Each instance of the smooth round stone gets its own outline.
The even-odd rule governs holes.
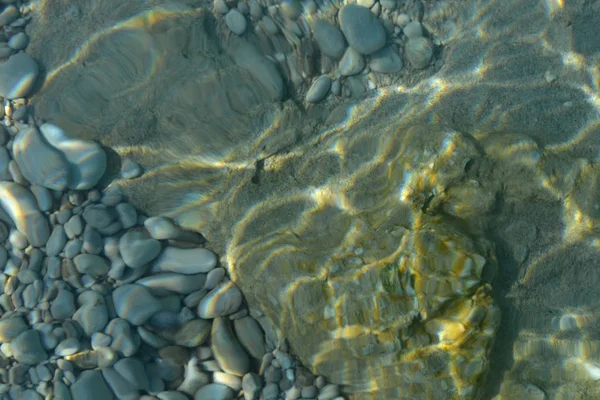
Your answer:
[[[363,55],[368,55],[384,47],[386,40],[386,35],[381,21],[367,8],[352,3],[341,8],[339,12],[339,18],[341,29],[349,45]]]
[[[11,37],[8,42],[8,46],[16,51],[25,49],[27,46],[29,42],[29,38],[27,36],[24,32],[19,32]]]
[[[72,317],[76,311],[73,293],[67,289],[63,288],[60,288],[56,297],[51,303],[50,307],[50,311],[53,318],[57,320],[63,320],[68,319]]]
[[[148,378],[145,371],[143,363],[137,358],[132,357],[121,359],[114,364],[113,367],[121,376],[139,390],[148,390],[149,386]]]
[[[90,254],[99,254],[103,250],[104,244],[101,235],[94,229],[86,230],[83,236],[83,250]],[[115,239],[116,248],[118,249],[118,245]]]
[[[364,56],[355,50],[351,47],[348,47],[338,65],[338,68],[342,76],[349,76],[359,74],[364,68],[366,64]]]
[[[306,95],[306,101],[310,103],[317,103],[324,99],[328,93],[331,87],[331,79],[323,74],[313,82]]]
[[[71,239],[75,237],[80,235],[83,231],[83,223],[82,219],[80,215],[74,215],[65,223],[64,228],[66,236]]]
[[[423,29],[421,23],[418,21],[414,21],[410,22],[404,26],[403,31],[404,35],[409,39],[413,39],[418,38],[423,36]]]
[[[92,188],[102,177],[106,169],[107,163],[106,153],[98,143],[79,139],[72,139],[60,128],[50,123],[46,123],[40,126],[40,131],[49,144],[61,152],[70,164],[70,168],[69,189],[76,190],[84,190]]]
[[[0,205],[9,216],[19,231],[25,234],[30,244],[36,247],[40,247],[46,244],[50,234],[50,229],[48,221],[45,216],[41,213],[37,207],[37,201],[31,192],[25,187],[13,182],[0,182]]]
[[[85,370],[87,371],[82,371],[77,380],[71,387],[71,395],[73,399],[100,400],[112,399],[114,395],[108,386],[100,371],[96,370]]]
[[[73,319],[79,323],[88,337],[95,333],[103,330],[108,322],[108,310],[102,296],[96,292],[88,290],[79,295],[78,302],[81,306],[73,315]]]
[[[265,336],[264,332],[258,323],[254,318],[248,316],[243,318],[235,319],[233,322],[234,330],[241,344],[248,352],[251,356],[259,360],[263,357],[267,350],[265,340]]]
[[[222,282],[224,277],[225,277],[225,269],[220,267],[212,270],[207,274],[204,289],[208,290],[212,290],[214,288],[220,283]]]
[[[56,225],[53,230],[46,244],[46,254],[49,256],[57,256],[63,249],[67,241],[67,237],[65,233],[65,229],[60,225]]]
[[[81,251],[83,243],[81,239],[74,239],[67,242],[64,248],[64,256],[67,258],[71,258],[71,259],[78,255]]]
[[[110,346],[110,348],[122,356],[129,357],[136,353],[141,343],[140,338],[132,329],[130,324],[125,319],[115,318],[108,324],[105,330],[105,334],[109,335],[112,339]]]
[[[154,239],[160,240],[175,239],[179,234],[181,230],[174,222],[172,219],[162,216],[161,216],[147,218],[144,222],[144,225]]]
[[[114,216],[110,210],[104,205],[96,204],[98,205],[94,205],[86,207],[82,214],[83,218],[87,225],[94,228],[99,229],[103,229],[108,227],[114,221]]]
[[[253,20],[257,21],[258,20],[263,16],[262,9],[261,5],[255,0],[251,0],[250,3],[250,14]]]
[[[69,164],[60,152],[47,143],[38,130],[34,127],[30,127],[20,131],[16,136],[13,143],[13,151],[14,159],[17,163],[24,177],[29,181],[46,188],[59,191],[66,189],[69,181]]]
[[[226,14],[229,10],[229,8],[225,0],[214,0],[213,5],[213,9],[219,14]]]
[[[134,206],[130,203],[119,203],[115,208],[118,218],[122,225],[123,229],[128,229],[136,225],[138,218],[137,211]]]
[[[0,26],[2,26],[10,24],[19,18],[20,14],[19,9],[12,5],[8,5],[0,14]],[[15,2],[10,0],[9,0],[7,1],[3,1],[1,2],[5,4]]]
[[[374,6],[376,2],[376,0],[358,0],[357,3],[359,5],[368,8],[370,8]]]
[[[322,53],[328,56],[336,59],[342,56],[346,48],[345,38],[339,28],[327,21],[323,20],[317,20],[313,27],[313,31],[314,37]]]
[[[52,208],[54,201],[51,194],[50,190],[44,187],[34,184],[30,186],[31,193],[32,192],[36,199],[38,206],[41,211],[48,211]]]
[[[38,65],[34,59],[25,52],[20,52],[9,57],[7,61],[0,63],[0,96],[10,100],[25,97],[29,94],[37,78],[39,71]]]
[[[185,395],[178,391],[167,391],[156,394],[156,397],[160,400],[189,400],[189,398]]]
[[[232,9],[226,14],[225,18],[225,22],[228,28],[234,33],[238,35],[242,35],[246,31],[247,23],[245,18],[238,10]]]
[[[21,250],[25,249],[28,245],[28,243],[27,239],[24,234],[16,230],[12,230],[10,233],[9,237],[9,241],[13,248]]]
[[[58,344],[54,350],[55,354],[62,357],[69,356],[74,354],[78,352],[80,348],[80,343],[78,339],[74,337],[71,337],[64,340]]]
[[[250,371],[250,358],[239,342],[234,333],[230,322],[228,318],[217,317],[213,322],[211,333],[211,341],[215,358],[222,370],[230,374],[240,377]]]
[[[389,10],[394,10],[397,6],[396,0],[380,0],[380,5],[381,3],[382,8]]]
[[[112,341],[112,337],[101,332],[95,332],[91,337],[91,345],[93,349],[97,349],[103,347],[109,347]]]
[[[102,368],[102,375],[106,382],[113,392],[118,399],[140,399],[139,392],[131,383],[126,380],[112,367]]]
[[[229,387],[225,385],[217,383],[211,383],[205,386],[204,386],[197,391],[194,396],[194,400],[203,400],[207,399],[218,400],[232,400],[235,398],[235,394],[233,390]]]
[[[167,247],[162,252],[160,256],[153,262],[152,272],[172,272],[191,275],[191,274],[206,273],[213,269],[217,263],[217,256],[211,251],[204,248],[193,248],[187,249],[172,247]]]
[[[159,241],[150,237],[146,232],[140,231],[128,231],[119,239],[119,248],[121,256],[126,265],[132,268],[140,268],[156,258],[159,254],[161,250],[161,245]]]
[[[275,23],[272,18],[267,15],[264,15],[261,20],[260,24],[262,28],[267,34],[274,35],[278,33],[279,32],[279,28]]]
[[[110,265],[107,259],[101,256],[93,254],[81,254],[76,256],[73,260],[78,272],[89,275],[96,278],[107,274],[110,269]]]
[[[0,342],[4,343],[10,341],[28,329],[28,326],[22,318],[18,316],[10,316],[12,317],[7,317],[0,320]]]
[[[424,69],[430,62],[432,58],[433,54],[433,43],[429,39],[422,37],[417,37],[419,38],[409,39],[407,42],[405,48],[405,54],[407,59],[414,69]]]
[[[133,179],[138,177],[142,175],[142,170],[141,166],[130,158],[125,158],[122,163],[121,168],[121,177],[125,179]]]
[[[243,300],[243,295],[237,286],[232,281],[224,281],[208,293],[200,302],[197,310],[199,317],[206,319],[210,319],[218,317],[230,315],[238,310]]]
[[[112,294],[116,312],[118,316],[137,326],[144,324],[148,319],[161,310],[161,303],[151,295],[149,289],[141,285],[131,284],[126,284],[116,288]]]
[[[163,293],[167,291],[186,295],[203,288],[206,281],[206,274],[185,275],[172,273],[164,273],[143,278],[136,281],[136,283],[142,285],[151,289],[157,293]]]
[[[403,62],[401,57],[391,46],[387,46],[372,54],[369,65],[371,69],[376,72],[383,73],[395,73],[401,71],[403,67]]]
[[[18,362],[28,364],[37,364],[47,359],[48,355],[42,345],[39,332],[31,329],[23,332],[13,339],[10,343],[13,356]]]
[[[287,18],[291,20],[295,20],[301,15],[302,11],[302,7],[298,0],[282,0],[279,5],[279,9],[282,15]]]
[[[203,344],[207,340],[210,335],[211,329],[211,324],[209,321],[201,319],[195,319],[188,322],[178,329],[174,335],[173,340],[177,345],[190,348],[194,348]]]

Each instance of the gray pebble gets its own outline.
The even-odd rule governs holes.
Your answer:
[[[93,277],[99,277],[107,274],[110,269],[110,265],[107,259],[99,255],[91,254],[78,254],[73,260],[78,271],[82,274],[87,274]]]
[[[81,251],[83,246],[83,242],[81,239],[77,238],[67,242],[64,248],[64,256],[67,258],[71,258],[71,259],[78,255]]]
[[[238,310],[242,302],[243,297],[241,292],[237,286],[231,281],[224,281],[208,293],[200,302],[198,306],[198,314],[201,318],[210,319],[217,317],[230,315]]]
[[[38,185],[32,184],[30,188],[31,191],[35,197],[40,210],[45,212],[50,210],[53,206],[54,201],[51,194],[50,190],[44,187]]]
[[[130,322],[134,325],[141,325],[145,322],[162,308],[161,303],[151,295],[149,290],[145,287],[140,285],[127,284],[118,287],[112,294],[113,300],[117,314],[122,318]]]
[[[0,26],[2,26],[10,24],[16,20],[20,15],[20,13],[18,9],[14,6],[12,5],[8,5],[0,14]]]
[[[130,203],[119,203],[115,208],[118,218],[121,224],[124,229],[128,229],[136,225],[138,217],[137,212],[134,206]]]
[[[402,58],[392,46],[387,46],[376,52],[371,55],[371,59],[369,65],[372,70],[376,72],[385,73],[394,73],[398,72],[402,70],[403,66]]]
[[[20,334],[10,342],[13,356],[18,362],[28,364],[36,364],[46,360],[48,356],[42,345],[39,332],[31,329],[25,331]]]
[[[26,97],[29,94],[37,78],[39,72],[39,68],[37,63],[31,56],[24,52],[20,52],[11,56],[4,63],[0,64],[0,95],[9,100]]]
[[[313,82],[306,95],[306,101],[310,103],[317,103],[324,99],[328,93],[330,89],[331,85],[331,79],[323,74]]]
[[[368,55],[380,49],[385,45],[386,39],[386,34],[381,22],[368,8],[353,4],[348,4],[339,10],[339,18],[341,29],[344,34],[348,44],[361,54]]]
[[[383,9],[392,10],[396,9],[397,5],[396,0],[380,0],[380,3]]]
[[[70,356],[78,352],[80,348],[80,343],[78,339],[74,337],[70,337],[62,341],[58,344],[54,350],[56,355],[62,357]]]
[[[142,175],[142,169],[140,165],[131,159],[126,157],[123,161],[121,167],[121,177],[125,179],[133,179],[138,177]]]
[[[317,20],[313,27],[313,31],[314,37],[322,53],[337,60],[343,55],[346,48],[346,45],[344,37],[342,33],[338,27],[325,20]]]
[[[92,229],[86,229],[83,236],[83,250],[90,254],[99,254],[103,251],[104,244],[101,236],[95,229],[91,228]]]
[[[46,244],[46,254],[49,256],[57,256],[63,249],[67,241],[67,237],[65,233],[65,229],[60,225],[56,225],[53,229],[48,240]]]
[[[99,294],[91,290],[87,290],[79,295],[77,302],[82,306],[73,314],[73,320],[77,321],[83,329],[86,335],[89,337],[94,333],[103,330],[108,321],[108,311],[103,297]]]
[[[223,370],[228,373],[238,376],[242,376],[250,371],[250,358],[238,341],[233,331],[230,321],[225,318],[219,317],[214,319],[211,334],[211,341],[215,358]]]
[[[404,35],[409,39],[413,39],[418,38],[423,36],[423,29],[421,23],[418,21],[412,21],[404,26],[403,31]]]
[[[202,387],[196,392],[194,396],[194,400],[203,400],[207,399],[220,400],[232,400],[236,397],[234,391],[230,388],[224,385],[216,383],[211,383]]]
[[[417,37],[419,38],[409,39],[407,42],[405,48],[405,54],[412,67],[416,69],[422,69],[429,65],[433,55],[433,43],[429,39],[422,37]]]
[[[56,297],[51,303],[50,307],[50,311],[54,319],[58,320],[62,320],[67,319],[72,317],[76,310],[74,300],[74,296],[68,289],[64,288],[60,288]]]
[[[94,228],[100,229],[108,227],[114,219],[112,212],[104,205],[93,205],[86,208],[83,213],[83,218],[88,225]]]
[[[126,357],[134,355],[137,351],[141,343],[139,336],[135,334],[130,324],[125,319],[115,318],[108,324],[105,330],[106,334],[113,338],[110,347],[112,349],[120,355]]]
[[[247,23],[245,18],[238,10],[232,9],[226,14],[225,19],[226,24],[229,29],[234,33],[238,35],[242,35],[246,31]]]
[[[160,242],[152,238],[144,231],[134,231],[133,230],[125,233],[119,240],[119,248],[121,256],[126,265],[132,268],[140,268],[157,257],[161,250],[161,246]]]
[[[12,316],[6,317],[0,320],[0,342],[8,342],[19,335],[23,332],[28,328],[26,323],[21,317],[17,316]]]
[[[149,384],[143,364],[138,358],[130,357],[132,358],[127,358],[121,359],[114,364],[113,368],[127,381],[133,385],[137,390],[149,390]]]
[[[251,356],[257,359],[261,360],[266,352],[266,346],[264,332],[258,323],[254,318],[249,316],[233,320],[233,324],[235,332],[241,344],[248,352]]]
[[[75,383],[71,387],[71,394],[74,399],[101,400],[112,399],[114,395],[104,380],[100,371],[96,370],[86,370],[81,373]]]

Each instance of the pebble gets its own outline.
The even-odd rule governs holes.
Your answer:
[[[264,15],[261,20],[260,25],[266,34],[275,35],[279,32],[279,28],[275,23],[272,18],[267,15]]]
[[[194,400],[203,400],[207,399],[218,400],[233,400],[235,395],[234,391],[232,389],[225,385],[217,383],[211,383],[201,388],[196,392],[194,396]]]
[[[143,172],[141,166],[130,158],[126,157],[123,161],[121,167],[120,173],[122,178],[127,179],[134,179],[142,175]]]
[[[34,127],[29,127],[19,132],[16,136],[13,142],[13,151],[14,159],[17,163],[22,173],[27,180],[46,188],[61,191],[67,188],[69,177],[69,165],[60,152],[48,144],[38,130]]]
[[[317,103],[324,99],[328,93],[331,87],[331,79],[323,74],[313,82],[306,95],[306,101],[310,103]]]
[[[0,342],[9,342],[20,334],[28,329],[28,326],[22,318],[18,316],[12,316],[8,317],[4,316],[0,321]]]
[[[225,22],[228,28],[234,33],[238,35],[242,35],[246,31],[247,23],[245,17],[238,10],[232,9],[226,14],[225,18]]]
[[[39,211],[34,195],[28,189],[16,183],[10,182],[0,182],[0,205],[9,216],[16,226],[18,230],[26,236],[30,244],[36,247],[42,247],[47,241],[50,234],[50,229],[47,218]]]
[[[63,249],[67,241],[67,237],[65,233],[65,229],[60,225],[56,225],[53,229],[48,240],[46,244],[46,254],[49,256],[57,256]]]
[[[60,288],[56,297],[50,304],[50,311],[54,319],[59,320],[64,320],[72,317],[76,310],[75,306],[74,297],[70,290],[64,288]]]
[[[136,225],[137,225],[138,216],[135,207],[130,203],[119,203],[115,208],[118,218],[121,224],[123,229],[128,229]]]
[[[13,357],[20,363],[29,364],[37,364],[47,359],[48,355],[42,345],[39,332],[33,329],[29,329],[21,333],[10,342]]]
[[[44,212],[48,211],[52,208],[54,201],[51,194],[50,190],[44,187],[37,185],[33,184],[29,187],[34,196],[37,202],[39,209]]]
[[[338,65],[338,68],[342,76],[349,76],[359,74],[364,68],[366,64],[365,61],[364,56],[355,50],[351,47],[348,47]]]
[[[27,36],[24,32],[19,32],[11,37],[8,42],[8,46],[14,50],[18,51],[26,48],[29,42],[29,38]]]
[[[283,0],[280,2],[279,9],[283,16],[291,20],[295,20],[301,15],[302,11],[302,7],[298,0]]]
[[[403,62],[401,57],[394,48],[390,46],[387,46],[372,54],[369,65],[372,70],[376,72],[383,73],[395,73],[401,71],[403,67]]]
[[[151,295],[149,290],[145,286],[134,284],[125,284],[115,289],[112,294],[114,305],[118,316],[137,326],[141,325],[147,321],[148,319],[161,310],[161,303]]]
[[[423,36],[423,29],[421,23],[418,21],[413,21],[411,22],[410,22],[404,26],[403,31],[404,35],[409,39],[415,39]]]
[[[107,259],[101,256],[93,254],[78,254],[73,260],[78,271],[82,274],[87,274],[93,277],[99,277],[105,275],[110,269],[110,265]]]
[[[218,317],[230,315],[238,310],[242,302],[243,297],[241,292],[237,286],[231,281],[224,281],[208,293],[200,302],[197,310],[199,317],[206,319],[210,319]]]
[[[229,10],[229,8],[225,0],[214,0],[213,5],[214,11],[220,14],[227,14],[227,13]]]
[[[386,36],[385,31],[381,22],[368,8],[353,4],[348,4],[341,8],[339,12],[339,20],[342,31],[349,45],[361,54],[366,55],[370,54],[384,47],[386,40]]]
[[[433,55],[433,43],[429,39],[422,37],[417,37],[419,38],[409,39],[407,42],[405,48],[405,54],[407,59],[413,68],[418,69],[422,69],[429,65]]]
[[[96,185],[105,172],[107,165],[107,159],[106,154],[99,144],[91,141],[69,138],[67,134],[60,128],[52,124],[46,123],[39,127],[40,131],[49,144],[61,152],[69,163],[70,167],[70,175],[68,187],[73,190],[82,190],[89,189]]]
[[[149,388],[148,378],[145,371],[143,363],[137,358],[132,357],[121,359],[114,364],[113,367],[122,377],[137,389],[147,391]]]
[[[79,323],[88,337],[90,337],[93,333],[98,332],[104,329],[108,321],[108,311],[103,297],[98,293],[91,290],[87,290],[80,294],[77,300],[80,307],[74,314],[72,318]]]
[[[77,380],[71,387],[71,394],[73,399],[100,400],[112,399],[114,396],[103,377],[100,371],[96,370],[89,370],[85,371],[82,371]]]
[[[250,371],[250,358],[239,342],[234,333],[229,319],[220,317],[214,319],[211,334],[211,341],[215,358],[222,370],[230,374],[240,377]]]
[[[217,258],[215,254],[209,250],[204,248],[193,248],[187,249],[172,247],[167,247],[162,252],[160,256],[153,262],[152,272],[173,272],[188,275],[202,273],[206,273],[213,269],[217,263]]]
[[[396,0],[380,0],[380,5],[381,3],[382,8],[389,10],[394,10],[397,6]]]
[[[102,229],[107,227],[111,224],[114,219],[114,215],[105,205],[101,204],[97,204],[86,207],[83,212],[82,216],[86,224],[94,228],[98,229]]]
[[[78,352],[80,348],[80,343],[78,339],[74,337],[72,337],[64,340],[58,344],[54,350],[55,354],[62,357],[69,356],[74,354]]]
[[[9,57],[7,61],[0,63],[0,96],[10,100],[25,97],[29,94],[37,78],[39,72],[39,68],[37,62],[25,52],[20,52]]]
[[[147,287],[157,294],[163,293],[166,291],[187,295],[203,288],[206,280],[206,274],[185,275],[170,273],[165,273],[163,274],[153,275],[137,280],[136,283]]]
[[[337,59],[341,57],[346,49],[346,45],[343,34],[338,27],[325,20],[317,20],[313,27],[313,31],[314,37],[322,53],[332,58]]]
[[[251,372],[244,375],[242,381],[242,387],[244,394],[246,400],[250,400],[253,399],[258,398],[259,394],[262,389],[262,380],[260,376]]]
[[[126,380],[112,367],[102,368],[102,375],[104,379],[114,394],[118,399],[139,399],[139,392],[131,383]]]
[[[233,326],[240,343],[248,352],[253,357],[260,360],[266,353],[266,346],[264,332],[258,323],[254,318],[249,316],[233,320]]]
[[[158,240],[151,238],[145,231],[137,231],[129,230],[119,239],[119,250],[122,258],[126,265],[132,268],[140,268],[156,258],[160,254],[161,248],[161,244]]]
[[[0,14],[0,26],[2,26],[10,24],[16,20],[20,16],[20,12],[19,11],[15,6],[11,5],[8,5]],[[3,1],[3,3],[9,3],[10,1],[9,2]]]
[[[113,339],[109,347],[120,355],[127,357],[132,356],[138,349],[141,343],[140,338],[133,331],[130,324],[125,319],[115,318],[109,322],[104,333]]]

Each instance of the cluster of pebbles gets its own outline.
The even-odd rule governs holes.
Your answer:
[[[0,243],[0,314],[0,399],[158,399],[162,400],[209,399],[341,399],[339,387],[328,383],[323,376],[315,376],[288,353],[285,341],[276,344],[267,339],[259,323],[261,312],[247,310],[242,292],[228,278],[216,255],[202,246],[206,242],[200,234],[182,229],[167,217],[144,217],[115,187],[102,191],[95,188],[107,169],[107,155],[96,142],[71,139],[67,132],[48,122],[37,127],[28,113],[27,98],[39,73],[37,62],[24,51],[28,40],[23,28],[28,21],[26,5],[8,4],[0,14],[0,25],[3,29],[0,45],[0,93],[3,103],[0,130]],[[122,161],[121,175],[125,180],[139,177],[143,172],[141,167],[129,158]]]
[[[214,0],[213,7],[231,34],[243,36],[261,35],[270,36],[283,36],[293,49],[279,52],[271,59],[290,75],[294,87],[304,94],[304,100],[308,103],[319,103],[329,95],[346,97],[361,94],[367,89],[377,88],[382,76],[389,75],[395,76],[405,69],[405,62],[414,70],[424,69],[434,61],[434,44],[427,35],[421,23],[424,13],[424,6],[420,1],[392,0],[360,0],[356,3],[307,1],[291,0],[276,1],[272,0],[251,0],[247,2],[235,0]]]

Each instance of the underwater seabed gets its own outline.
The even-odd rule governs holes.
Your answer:
[[[29,50],[48,67],[46,83],[32,99],[37,118],[58,125],[76,137],[97,140],[111,150],[112,161],[128,155],[148,172],[134,180],[118,180],[117,169],[109,171],[103,185],[120,185],[132,202],[149,215],[168,215],[184,227],[203,233],[252,307],[265,315],[259,320],[273,341],[281,334],[305,365],[343,387],[352,399],[517,399],[590,399],[600,397],[599,314],[600,253],[598,181],[599,105],[598,36],[588,34],[600,21],[589,2],[477,0],[445,8],[426,1],[423,25],[439,45],[436,62],[422,70],[408,69],[393,79],[377,76],[392,86],[380,85],[358,97],[332,96],[315,105],[301,102],[309,84],[300,85],[297,99],[289,92],[291,76],[282,76],[285,91],[254,69],[266,62],[244,43],[244,36],[223,38],[220,24],[202,12],[175,14],[128,25],[126,32],[110,18],[145,9],[140,1],[117,10],[103,3],[92,24],[75,26],[73,36],[43,34],[57,29],[44,14]],[[125,52],[121,46],[142,49],[142,42],[173,52]],[[168,44],[186,42],[185,57]],[[89,37],[95,39],[79,53],[74,51]],[[62,39],[67,50],[49,52]],[[91,33],[110,26],[99,39]],[[95,84],[96,97],[90,95],[88,82]]]

